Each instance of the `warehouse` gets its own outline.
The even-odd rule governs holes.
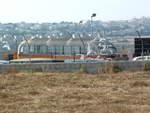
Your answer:
[[[34,39],[29,39],[31,40],[21,42],[21,43],[18,48],[18,53],[22,53],[39,54],[47,54],[64,55],[71,55],[75,53],[78,54],[84,54],[84,51],[88,51],[84,49],[88,48],[87,47],[87,41],[88,43],[89,39],[84,39],[84,45],[82,42],[79,38],[71,39],[67,39],[63,38],[59,39],[55,38],[32,38]]]
[[[90,38],[72,38],[68,39],[64,38],[32,38],[32,39],[25,41],[21,42],[19,46],[18,47],[18,55],[28,54],[31,56],[30,54],[35,57],[38,57],[38,55],[41,57],[45,57],[42,55],[49,55],[50,58],[50,55],[54,57],[55,56],[70,56],[87,55],[99,55],[103,54],[108,55],[117,53],[117,50],[115,46],[107,40],[102,38],[88,39]]]

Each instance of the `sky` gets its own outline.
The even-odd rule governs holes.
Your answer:
[[[33,23],[40,22],[38,23],[47,22],[59,22],[63,21],[74,22],[78,22],[81,20],[89,20],[93,12],[94,13],[98,14],[92,19],[95,20],[100,20],[104,21],[115,20],[125,20],[135,18],[139,18],[144,16],[146,17],[150,17],[150,0],[0,0],[0,22],[3,23],[7,23],[12,22],[10,23],[21,22],[35,22]]]

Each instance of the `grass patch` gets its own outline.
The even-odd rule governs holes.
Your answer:
[[[9,113],[10,111],[13,113],[28,113],[32,112],[39,113],[49,113],[47,112],[53,113],[57,112],[58,113],[150,113],[150,95],[149,97],[150,92],[149,88],[150,88],[149,82],[150,76],[150,72],[146,71],[147,72],[122,72],[110,74],[106,73],[102,73],[97,75],[81,73],[48,73],[44,72],[22,73],[16,73],[8,76],[2,75],[0,77],[0,111],[3,113]],[[110,80],[108,76],[112,77]]]

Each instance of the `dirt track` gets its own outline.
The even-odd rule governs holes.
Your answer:
[[[105,74],[93,75],[77,73],[16,73],[5,75],[0,75],[0,113],[150,113],[150,72],[123,72],[115,74]]]

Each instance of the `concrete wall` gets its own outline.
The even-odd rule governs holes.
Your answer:
[[[144,65],[148,63],[150,64],[150,62],[130,62],[126,61],[128,62],[110,62],[92,63],[50,63],[34,64],[36,63],[28,64],[0,64],[0,73],[6,73],[21,72],[77,72],[81,71],[83,72],[95,74],[96,73],[107,72],[111,70],[111,69],[128,70],[141,70]]]

